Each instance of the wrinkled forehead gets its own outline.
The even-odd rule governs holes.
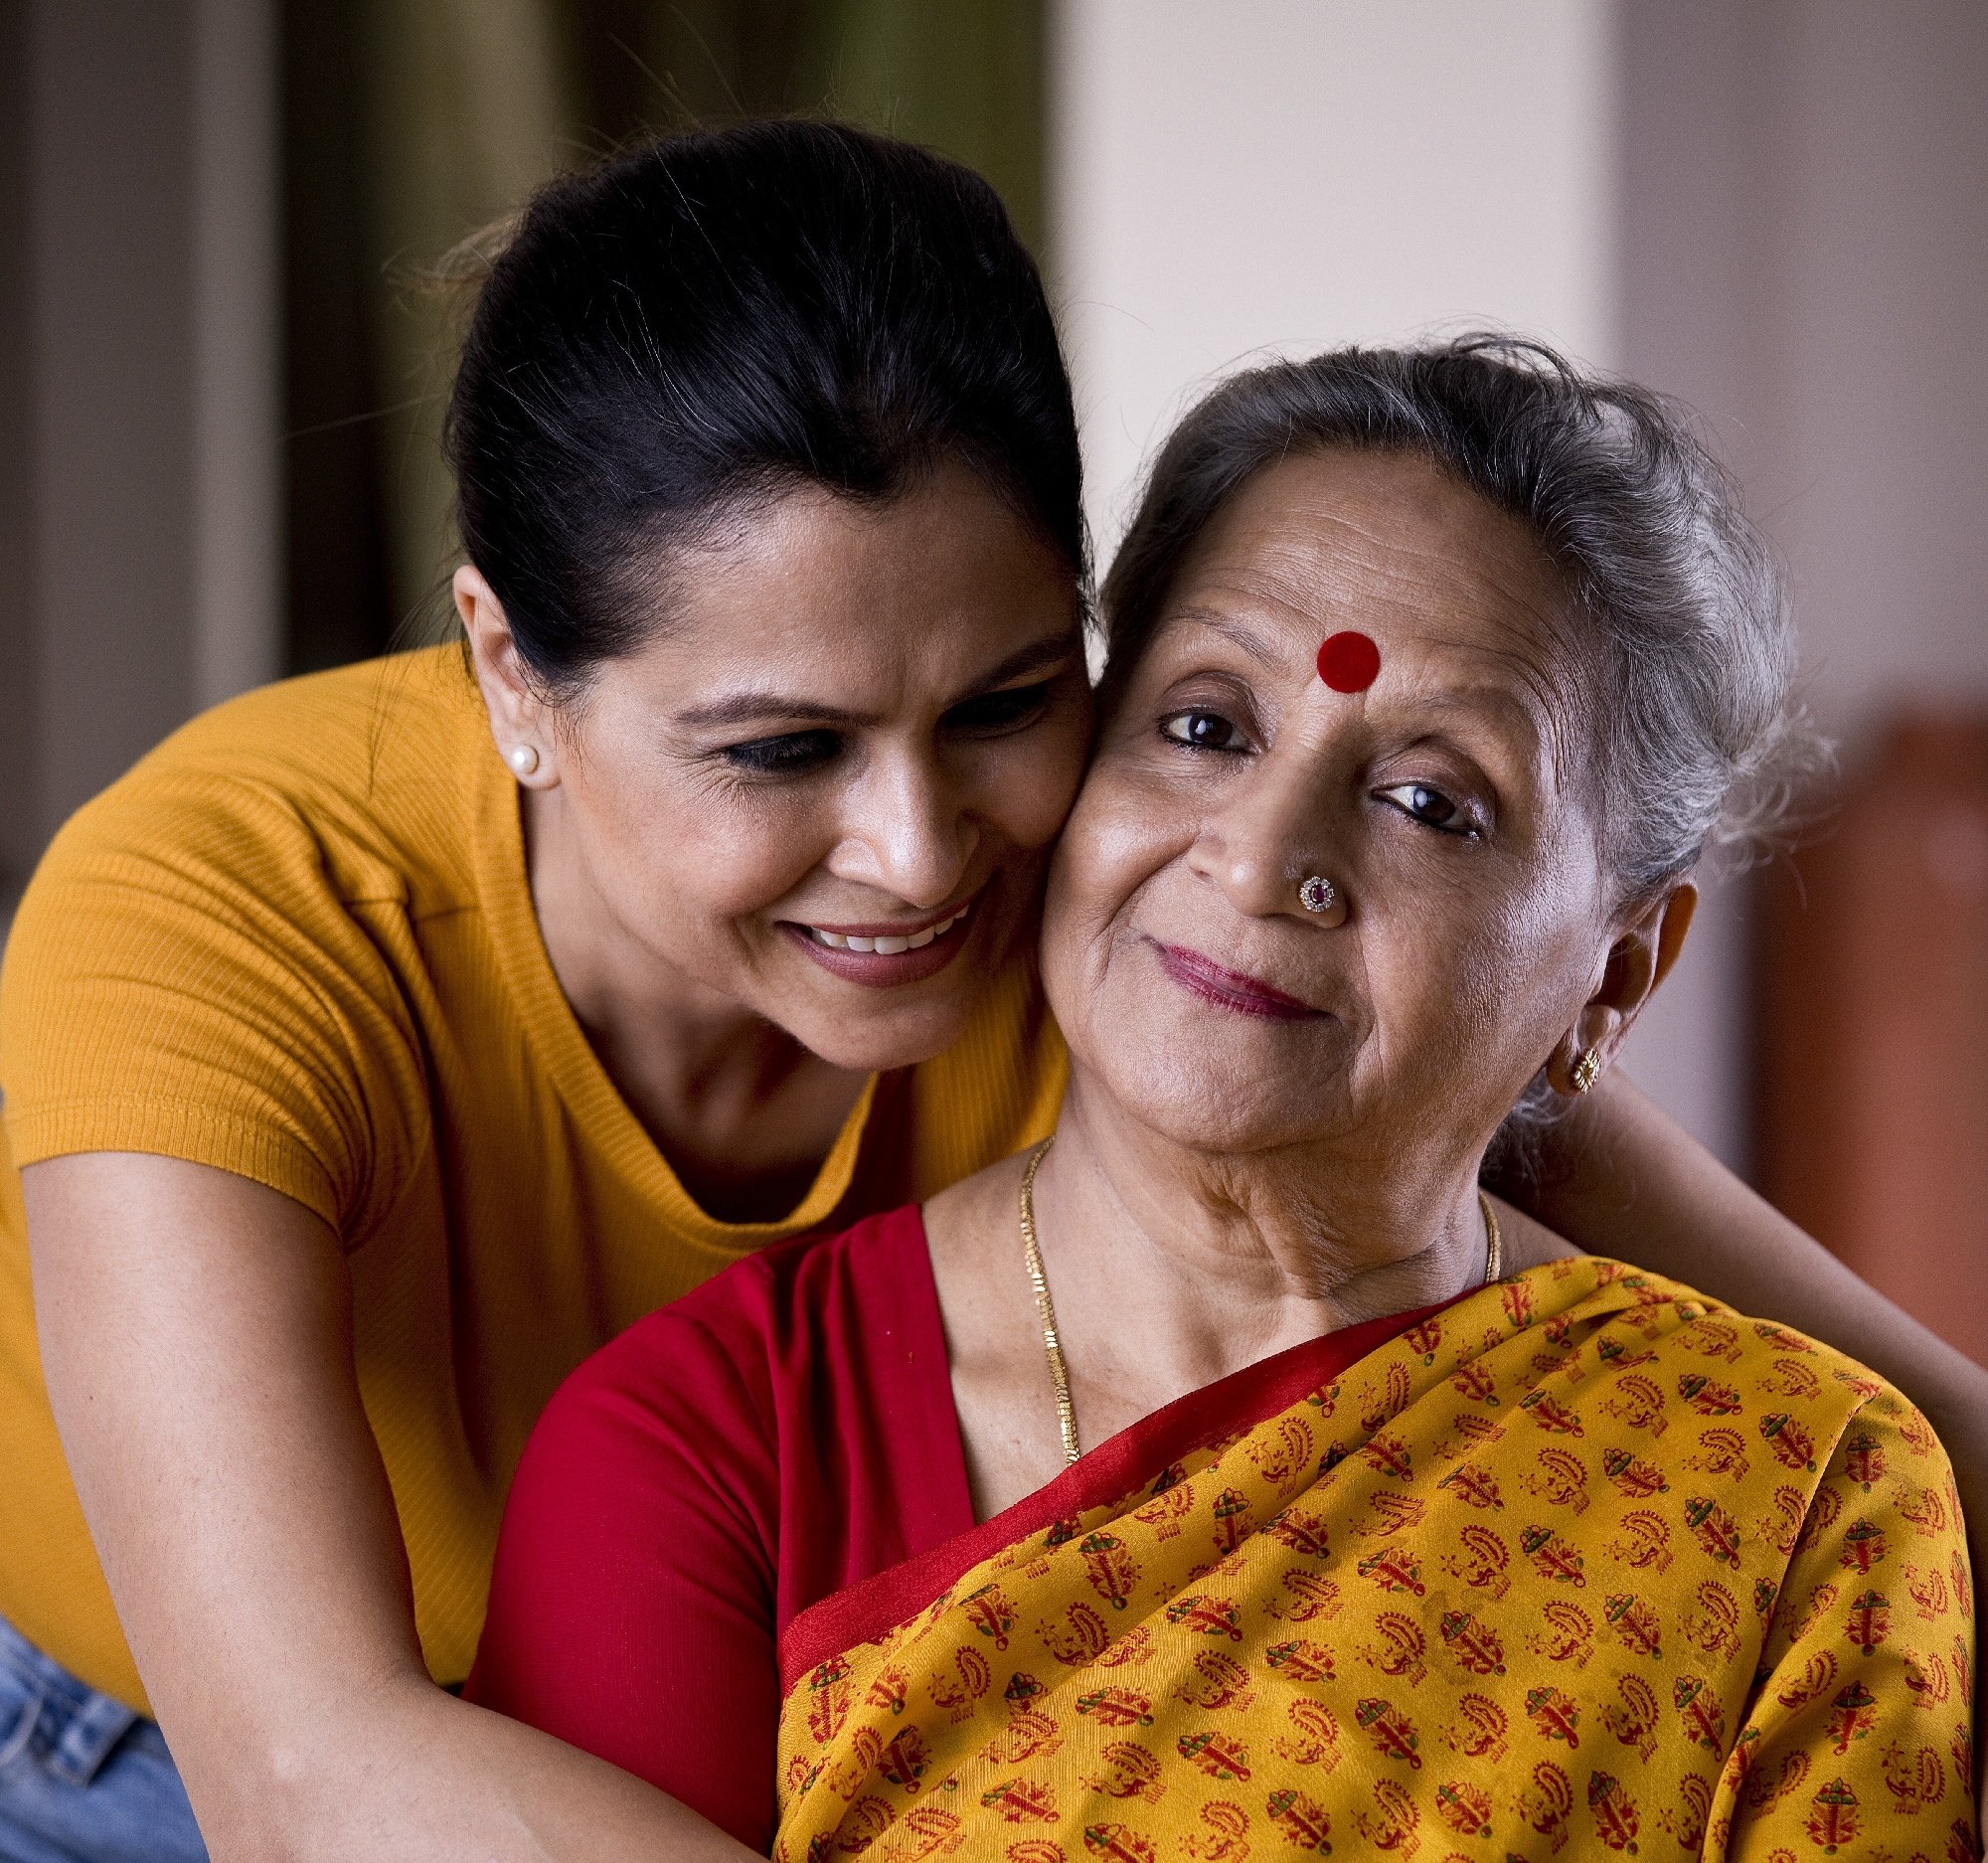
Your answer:
[[[1145,651],[1152,654],[1175,629],[1205,628],[1246,636],[1252,654],[1270,659],[1293,679],[1315,678],[1320,643],[1342,629],[1358,629],[1377,644],[1381,665],[1371,691],[1374,703],[1449,700],[1527,716],[1561,781],[1586,761],[1584,721],[1592,715],[1594,642],[1571,587],[1528,526],[1417,455],[1338,451],[1287,458],[1260,470],[1232,495],[1186,554]]]

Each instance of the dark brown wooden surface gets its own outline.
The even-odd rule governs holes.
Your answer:
[[[1988,1365],[1988,718],[1919,718],[1900,724],[1847,783],[1841,800],[1806,846],[1767,873],[1758,949],[1760,1175],[1764,1193],[1858,1271],[1960,1349]]]

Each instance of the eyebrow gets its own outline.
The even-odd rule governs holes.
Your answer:
[[[763,690],[746,690],[677,713],[676,723],[693,726],[734,726],[776,719],[806,719],[822,725],[863,726],[881,722],[879,715],[853,711],[806,697]],[[1023,646],[995,665],[949,702],[946,709],[1036,672],[1042,672],[1080,653],[1080,642],[1065,631]]]
[[[1202,626],[1228,639],[1260,662],[1267,663],[1286,657],[1284,651],[1245,622],[1202,607],[1189,607],[1179,611],[1172,619]]]

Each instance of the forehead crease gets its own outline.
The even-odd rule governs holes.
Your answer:
[[[1343,511],[1333,515],[1340,529],[1370,546],[1358,568],[1369,583],[1368,595],[1428,620],[1428,598],[1446,593],[1464,598],[1487,626],[1488,641],[1439,640],[1446,648],[1490,660],[1505,676],[1497,686],[1479,686],[1477,696],[1523,724],[1528,736],[1545,745],[1557,781],[1568,782],[1574,758],[1570,727],[1582,708],[1583,662],[1574,630],[1575,603],[1536,539],[1516,520],[1486,505],[1472,512],[1469,539],[1429,537],[1418,523],[1390,522],[1388,512]]]
[[[1380,504],[1358,497],[1339,499],[1316,491],[1249,514],[1254,521],[1235,528],[1206,561],[1205,579],[1275,603],[1297,615],[1327,615],[1349,598],[1380,600],[1420,612],[1432,597],[1484,599],[1537,611],[1554,572],[1534,540],[1515,520],[1469,496],[1459,511],[1429,511],[1412,495]]]
[[[1531,536],[1491,509],[1470,540],[1430,538],[1418,522],[1402,523],[1403,510],[1363,510],[1357,500],[1347,507],[1287,509],[1211,560],[1180,618],[1210,628],[1265,663],[1310,661],[1319,631],[1395,614],[1424,629],[1460,600],[1482,619],[1489,638],[1461,639],[1426,630],[1426,645],[1488,664],[1496,674],[1447,687],[1430,669],[1410,707],[1436,712],[1483,711],[1499,714],[1533,758],[1543,753],[1557,784],[1565,789],[1577,765],[1572,724],[1581,715],[1584,678],[1570,596]],[[1384,659],[1411,646],[1383,638]]]

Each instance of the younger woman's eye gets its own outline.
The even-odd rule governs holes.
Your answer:
[[[756,775],[793,775],[809,773],[831,762],[843,748],[839,735],[829,730],[811,730],[755,740],[725,747],[720,756],[735,768]]]
[[[1189,709],[1160,720],[1160,728],[1163,735],[1174,742],[1194,748],[1217,751],[1239,751],[1245,748],[1246,741],[1241,729],[1232,721],[1217,712],[1200,709]]]
[[[1050,696],[1051,684],[1046,681],[1022,687],[1002,689],[961,702],[945,713],[944,722],[950,728],[967,732],[996,733],[1017,727],[1027,722],[1043,710]]]
[[[1422,783],[1407,782],[1379,791],[1380,796],[1414,820],[1434,829],[1472,839],[1478,838],[1479,831],[1456,802],[1439,790]]]

